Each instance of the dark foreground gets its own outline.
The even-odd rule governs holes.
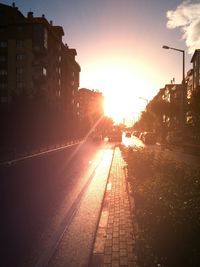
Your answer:
[[[94,173],[101,161],[105,151],[105,145],[90,143],[75,145],[68,148],[17,162],[10,165],[0,165],[0,207],[1,219],[0,228],[1,250],[1,266],[7,267],[30,266],[44,266],[49,257],[59,240],[60,236],[78,209],[85,193],[88,189],[93,178]],[[95,227],[95,222],[98,218],[98,214],[94,213],[94,220],[93,227]],[[87,221],[87,217],[79,219],[83,222]],[[94,208],[98,211],[98,207]],[[83,213],[88,216],[86,212]]]
[[[175,267],[179,266],[186,267],[195,267],[199,266],[200,258],[200,245],[199,241],[200,231],[200,172],[199,168],[185,163],[176,161],[174,157],[170,158],[167,154],[162,151],[144,150],[139,151],[123,150],[123,154],[128,166],[128,177],[132,190],[132,195],[135,205],[135,210],[138,227],[136,242],[136,253],[138,257],[138,267],[151,266]]]

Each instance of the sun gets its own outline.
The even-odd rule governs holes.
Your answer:
[[[125,118],[126,115],[127,117],[127,105],[125,105],[125,102],[118,96],[113,97],[105,96],[104,105],[104,111],[106,116],[111,117],[114,121],[116,123],[122,123]]]
[[[128,120],[132,120],[137,118],[139,113],[138,114],[139,107],[138,103],[140,103],[140,101],[138,101],[137,97],[130,97],[130,95],[124,94],[117,94],[119,95],[109,96],[105,96],[104,103],[104,112],[106,116],[111,117],[114,121],[115,123],[120,124],[118,123],[123,123]]]
[[[88,75],[85,79],[85,83],[86,81],[92,89],[93,84],[98,84],[97,88],[103,93],[104,97],[104,114],[112,118],[116,124],[127,122],[125,121],[130,121],[134,122],[138,119],[141,112],[144,109],[146,102],[140,98],[142,97],[148,98],[147,94],[149,90],[149,85],[150,83],[145,80],[143,75],[140,74],[137,69],[132,60],[121,58],[111,58],[109,57],[91,66],[90,73],[88,70]]]

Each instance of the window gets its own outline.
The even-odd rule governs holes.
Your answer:
[[[38,25],[34,25],[33,30],[33,45],[34,49],[45,49],[43,48],[47,49],[48,47],[48,32],[46,28],[42,25],[40,24],[36,24]]]
[[[25,56],[23,53],[19,53],[17,54],[16,55],[16,59],[19,61],[24,60]]]
[[[17,84],[17,89],[23,89],[24,87],[24,82],[20,81],[18,81]]]
[[[18,48],[22,48],[24,45],[24,41],[22,40],[16,40],[16,47]]]
[[[46,28],[44,28],[44,48],[46,48],[47,50],[48,46],[48,33]]]
[[[43,72],[43,76],[47,76],[47,70],[44,66],[42,72]]]
[[[59,62],[61,62],[62,58],[60,55],[58,58]]]
[[[17,26],[17,30],[18,32],[22,32],[24,28],[22,27],[24,26]]]
[[[7,46],[7,41],[0,41],[0,48],[6,48]]]
[[[9,102],[9,98],[7,97],[2,97],[0,99],[2,104],[3,103],[8,103]]]
[[[4,55],[0,55],[0,62],[5,62],[6,60],[6,56]]]
[[[0,90],[8,88],[7,87],[7,83],[0,83]]]
[[[24,72],[24,68],[20,67],[16,68],[16,74],[19,75],[23,74]]]
[[[0,71],[0,75],[4,76],[8,74],[7,71],[8,70],[2,69]]]

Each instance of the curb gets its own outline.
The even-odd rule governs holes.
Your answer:
[[[98,219],[97,221],[97,225],[96,226],[94,238],[91,251],[89,261],[87,267],[99,267],[99,265],[94,265],[93,261],[92,263],[93,257],[93,252],[96,238],[98,230],[101,217],[104,205],[105,196],[106,196],[107,187],[110,175],[110,172],[112,167],[114,155],[116,147],[114,147],[112,155],[112,158],[110,166],[108,175],[106,184],[105,189],[101,203],[101,206]],[[101,259],[98,260],[101,262]]]

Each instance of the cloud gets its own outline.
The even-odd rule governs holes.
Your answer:
[[[179,5],[176,9],[177,10],[171,10],[167,11],[166,15],[168,19],[167,26],[170,29],[180,28],[183,33],[182,37],[185,41],[188,48],[188,52],[191,54],[193,53],[195,49],[200,49],[200,3],[191,3],[191,1],[185,1]]]

